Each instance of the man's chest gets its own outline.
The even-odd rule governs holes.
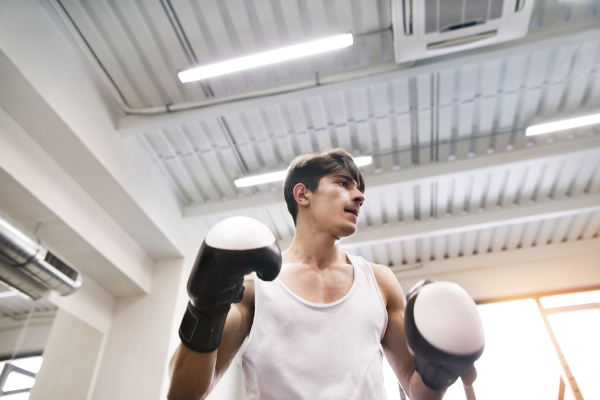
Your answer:
[[[354,279],[354,271],[351,264],[347,264],[329,268],[325,271],[318,271],[306,266],[294,264],[295,265],[284,265],[278,279],[290,290],[296,295],[311,303],[326,304],[334,302],[345,296],[351,289]]]

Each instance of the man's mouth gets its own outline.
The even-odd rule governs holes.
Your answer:
[[[352,214],[356,217],[358,218],[358,210],[346,208],[345,210],[344,208],[344,211],[348,212]]]

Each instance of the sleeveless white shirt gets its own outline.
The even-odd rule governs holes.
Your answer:
[[[387,312],[371,266],[364,259],[346,253],[354,268],[354,277],[352,287],[344,297],[332,303],[324,304],[311,303],[294,294],[278,278],[270,283],[254,278],[255,296],[255,314],[247,346],[241,358],[248,400],[283,400],[306,399],[375,400],[386,399],[382,371],[383,353],[381,344],[387,325]]]

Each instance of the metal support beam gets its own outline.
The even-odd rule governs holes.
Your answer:
[[[560,361],[561,369],[562,383],[570,388],[576,400],[584,400],[576,380],[572,372],[564,355],[548,319],[548,312],[542,306],[539,298],[536,298],[536,302],[549,336]],[[563,397],[564,395],[564,388],[563,390]]]
[[[487,60],[528,53],[558,46],[563,46],[580,43],[597,39],[600,26],[599,20],[595,19],[589,22],[577,23],[566,26],[558,25],[554,28],[539,29],[522,39],[477,49],[419,61],[413,67],[401,69],[392,72],[376,74],[362,78],[327,85],[315,86],[310,88],[277,95],[272,95],[248,100],[234,101],[207,107],[172,113],[150,116],[128,116],[120,119],[118,131],[123,135],[137,134],[154,129],[167,129],[173,125],[196,121],[273,105],[323,95],[330,93],[354,89],[358,87],[377,84],[458,67],[472,63],[479,63],[483,58]]]
[[[552,157],[567,154],[591,151],[600,148],[600,137],[596,136],[567,143],[554,144],[502,153],[496,153],[480,157],[435,163],[387,173],[365,176],[368,191],[380,189],[386,186],[402,184],[410,185],[425,180],[434,181],[444,177],[469,171],[474,173],[511,164],[525,163],[537,160],[542,162]],[[285,203],[284,202],[282,190],[271,192],[263,192],[250,196],[187,206],[184,210],[184,217],[189,218],[223,216],[239,210],[247,210],[264,209]]]
[[[540,293],[572,291],[578,288],[583,290],[600,286],[600,277],[597,273],[600,262],[600,238],[595,238],[547,245],[466,256],[435,261],[426,261],[421,268],[396,272],[395,275],[405,291],[422,279],[433,279],[458,283],[477,301],[486,301],[492,299],[510,301],[519,298],[532,298],[531,293]]]
[[[538,204],[527,205],[497,210],[481,213],[463,215],[450,218],[416,222],[389,227],[385,227],[375,230],[366,230],[360,231],[353,236],[342,241],[342,248],[377,244],[459,233],[476,230],[554,218],[592,212],[600,210],[600,194],[563,200],[559,200]]]

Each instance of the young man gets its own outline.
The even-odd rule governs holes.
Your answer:
[[[180,334],[184,343],[175,352],[170,365],[171,383],[168,400],[203,399],[216,384],[231,362],[245,339],[250,337],[242,359],[248,399],[383,399],[382,349],[407,395],[413,400],[442,399],[445,389],[435,390],[426,385],[415,368],[413,356],[407,346],[404,321],[405,301],[399,283],[389,268],[340,251],[339,240],[355,234],[365,189],[363,176],[349,154],[339,148],[315,154],[297,157],[291,164],[284,186],[284,197],[297,229],[291,247],[283,252],[281,270],[277,278],[270,282],[248,276],[243,281],[243,297],[237,288],[242,284],[222,275],[242,276],[239,269],[234,273],[226,272],[234,262],[229,261],[216,265],[220,256],[201,256],[195,264],[204,264],[202,271],[217,270],[219,276],[195,278],[196,267],[188,285],[192,299],[187,312],[195,317],[185,317]],[[234,228],[226,226],[205,239],[207,248],[228,249],[227,239],[218,244],[223,235],[229,235]],[[203,312],[202,307],[219,295],[214,287],[224,287],[221,293],[229,292],[226,303],[235,302],[217,312],[215,307]],[[257,275],[267,280],[273,280],[280,268],[277,264],[267,271],[263,266],[242,271],[258,270]],[[189,339],[198,331],[185,326],[207,325],[207,338]],[[237,246],[241,250],[265,246],[270,242],[267,238],[262,244]],[[259,242],[261,234],[258,229],[248,235]],[[271,263],[264,257],[261,265]]]

